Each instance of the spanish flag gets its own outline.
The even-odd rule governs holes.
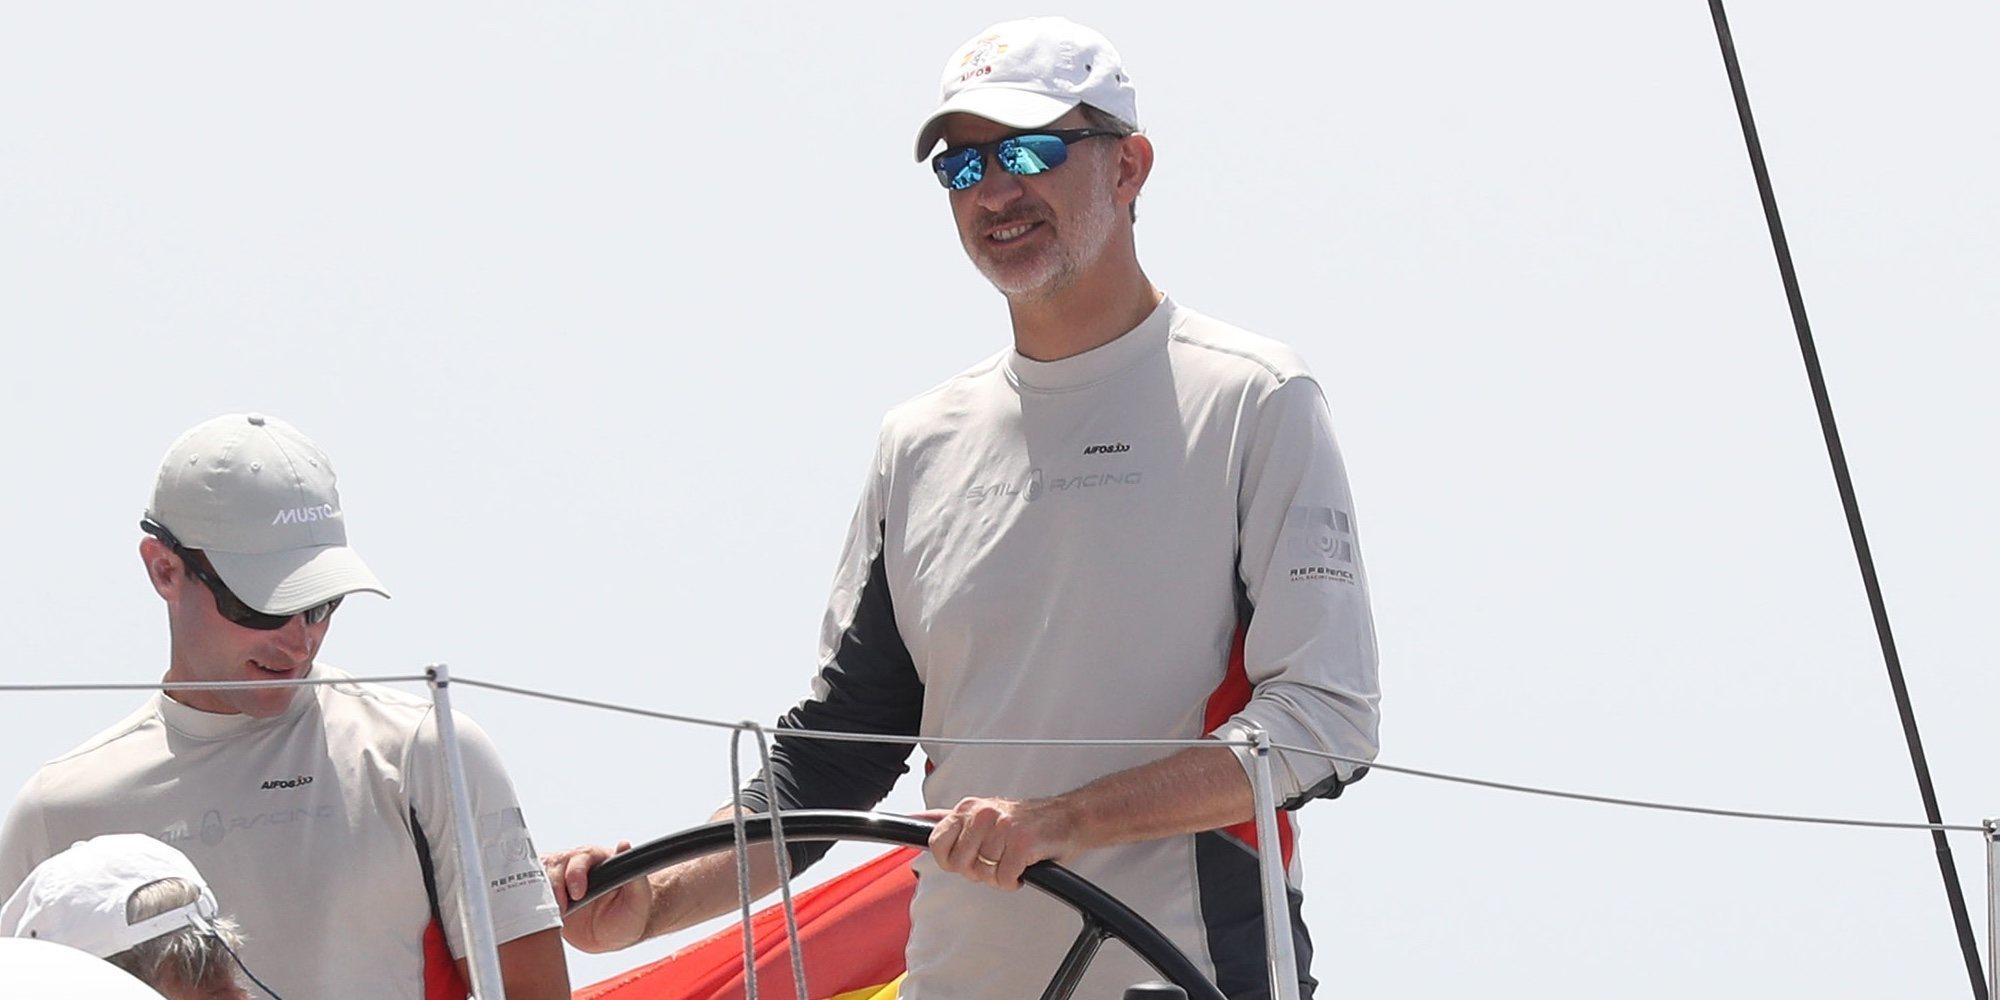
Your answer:
[[[910,867],[920,848],[899,848],[793,897],[808,986],[815,1000],[893,1000],[904,973],[904,949],[910,931],[909,904],[917,879]],[[731,926],[670,956],[575,991],[573,1000],[742,1000],[746,997],[740,927]],[[752,915],[756,949],[755,964],[761,997],[795,996],[782,906],[770,906]]]

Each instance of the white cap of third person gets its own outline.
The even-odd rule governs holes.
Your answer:
[[[971,114],[1015,128],[1038,128],[1054,122],[1079,104],[1087,104],[1137,129],[1136,93],[1117,52],[1102,34],[1062,17],[1036,17],[994,24],[965,43],[947,61],[941,79],[941,105],[921,124],[916,144],[916,160],[924,161],[941,138],[943,117],[956,113]]]
[[[389,594],[348,544],[334,469],[325,452],[295,428],[281,420],[253,413],[225,415],[202,423],[179,437],[163,460],[146,516],[170,531],[183,546],[202,551],[233,594],[253,608],[274,615],[290,615],[356,591]]]
[[[0,935],[39,939],[69,946],[102,958],[109,958],[149,940],[217,916],[217,901],[192,863],[176,849],[147,835],[110,833],[79,842],[39,864],[0,909]],[[128,907],[133,894],[149,884],[171,878],[185,879],[200,888],[197,901],[133,924],[128,918]]]

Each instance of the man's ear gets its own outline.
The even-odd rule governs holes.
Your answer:
[[[1135,133],[1120,140],[1118,150],[1117,173],[1117,202],[1122,206],[1129,206],[1137,199],[1150,174],[1154,161],[1154,150],[1149,138],[1143,134]]]
[[[145,537],[140,541],[139,552],[150,582],[160,596],[170,602],[177,599],[181,588],[188,579],[179,556],[157,538]]]

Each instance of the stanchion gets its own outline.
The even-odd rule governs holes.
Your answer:
[[[477,816],[473,813],[448,693],[450,679],[448,666],[439,662],[425,669],[433,696],[435,721],[443,750],[454,813],[453,825],[458,847],[465,936],[474,995],[481,1000],[505,1000],[505,988],[501,974],[479,839],[476,828]]]
[[[1988,960],[1988,997],[2000,997],[2000,819],[1989,818],[1983,821],[1987,872],[1988,926],[1987,956]]]
[[[1287,876],[1278,828],[1271,765],[1271,745],[1268,733],[1260,728],[1251,729],[1255,818],[1258,835],[1269,978],[1273,997],[1277,1000],[1299,1000],[1299,973],[1294,949]]]

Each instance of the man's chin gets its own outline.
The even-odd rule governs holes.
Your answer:
[[[1047,295],[1058,286],[1058,268],[1048,262],[1041,260],[1002,263],[984,259],[976,259],[975,264],[985,278],[1002,294],[1010,298],[1033,298]]]

